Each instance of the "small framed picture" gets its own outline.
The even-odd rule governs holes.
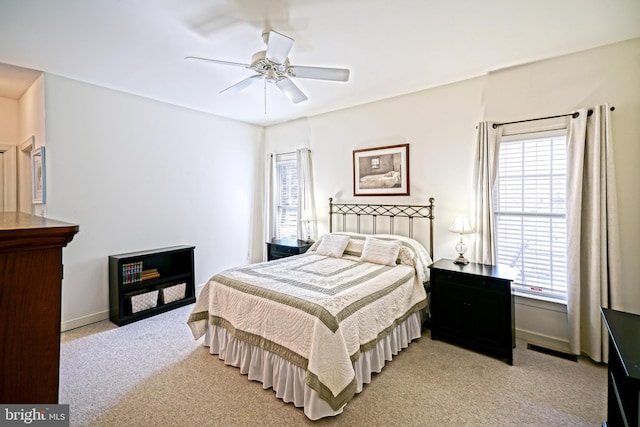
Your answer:
[[[32,184],[32,203],[37,204],[44,204],[46,201],[46,191],[45,168],[45,146],[34,149],[31,153]]]
[[[354,196],[378,196],[401,195],[409,195],[409,144],[397,145],[356,150],[353,151],[353,176]]]

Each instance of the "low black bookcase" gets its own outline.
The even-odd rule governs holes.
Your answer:
[[[194,263],[194,246],[183,245],[164,248],[109,256],[109,279],[110,321],[120,326],[195,302]]]

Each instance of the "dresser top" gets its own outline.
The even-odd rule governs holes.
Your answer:
[[[456,264],[452,259],[440,259],[429,266],[429,268],[454,272],[471,275],[488,277],[505,280],[513,281],[517,276],[517,271],[514,269],[506,266],[498,265],[490,265],[474,263],[471,262],[467,264]]]
[[[33,250],[65,246],[79,230],[79,226],[59,221],[18,212],[4,212],[0,214],[0,252],[11,252],[21,250]]]
[[[77,230],[77,225],[63,222],[39,216],[32,215],[20,212],[0,212],[0,231],[8,230],[31,229],[40,229],[58,227],[75,227]]]
[[[619,355],[627,375],[631,379],[640,382],[640,315],[639,315],[603,308],[601,310],[615,348]]]

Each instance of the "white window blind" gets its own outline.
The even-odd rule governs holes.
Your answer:
[[[496,228],[497,262],[514,267],[520,272],[514,283],[518,290],[566,300],[567,284],[567,270],[566,179],[567,161],[566,156],[566,131],[511,136],[501,139],[497,180],[493,191]]]
[[[297,238],[297,221],[298,199],[298,187],[297,164],[295,153],[276,154],[276,181],[277,185],[276,194],[276,238]]]

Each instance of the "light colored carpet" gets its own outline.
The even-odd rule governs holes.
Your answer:
[[[577,363],[526,349],[526,343],[518,340],[514,355],[514,365],[440,341],[432,341],[427,331],[391,361],[346,407],[342,415],[313,422],[306,418],[302,410],[279,400],[271,389],[264,390],[260,383],[247,380],[236,368],[227,366],[192,337],[186,321],[192,306],[187,306],[119,328],[107,321],[97,323],[63,333],[61,339],[60,403],[70,403],[71,426],[301,426],[305,425],[376,426],[599,426],[606,417],[607,368],[580,357]]]

